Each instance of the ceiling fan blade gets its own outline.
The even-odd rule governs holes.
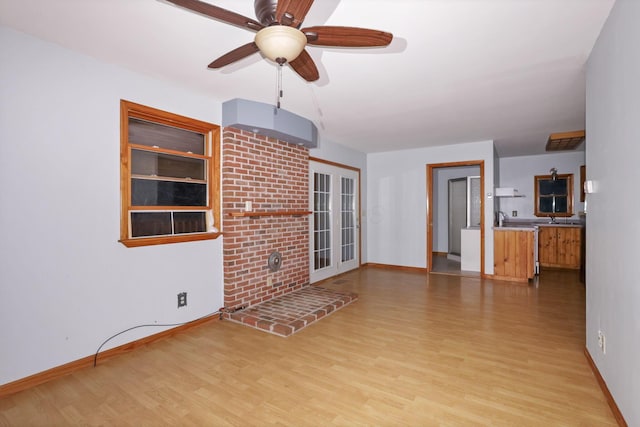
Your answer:
[[[264,27],[262,24],[252,19],[208,3],[197,0],[166,0],[172,3],[179,6],[223,22],[234,25],[254,31],[258,31]]]
[[[315,81],[319,79],[319,73],[317,68],[313,60],[306,50],[303,50],[299,56],[294,60],[289,62],[289,65],[303,78],[307,81],[311,82]]]
[[[331,26],[316,26],[314,27],[308,27],[301,30],[307,37],[307,44],[318,46],[349,47],[379,47],[386,46],[391,43],[393,36],[391,33],[377,30],[353,27]]]
[[[218,58],[208,65],[208,68],[214,68],[212,69],[220,68],[244,58],[250,55],[259,51],[258,46],[253,42],[251,42],[235,49]]]
[[[280,24],[298,28],[302,23],[314,1],[315,0],[278,0],[276,11],[276,19]]]

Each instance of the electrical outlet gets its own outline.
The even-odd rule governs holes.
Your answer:
[[[267,277],[267,286],[272,286],[273,282],[273,281],[272,277]]]
[[[187,293],[185,292],[181,292],[180,294],[179,292],[177,296],[178,300],[178,308],[180,308],[186,306],[187,306]]]
[[[513,210],[512,213],[512,217],[517,217],[518,212],[516,211],[518,210]]]

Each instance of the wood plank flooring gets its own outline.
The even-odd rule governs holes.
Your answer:
[[[190,426],[317,426],[322,425],[441,426],[616,426],[615,420],[584,357],[585,292],[576,272],[545,271],[535,287],[472,278],[365,267],[322,283],[324,287],[358,293],[360,300],[289,337],[282,338],[227,321],[211,322],[73,374],[0,400],[0,426],[116,425],[121,426],[169,425]]]
[[[480,278],[481,275],[479,271],[478,272],[472,271],[467,271],[461,270],[461,262],[459,261],[448,259],[445,254],[444,256],[434,255],[432,258],[432,266],[431,273],[443,274],[447,274],[459,276],[471,277]]]

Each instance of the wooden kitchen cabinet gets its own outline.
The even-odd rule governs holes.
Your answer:
[[[581,227],[568,227],[544,226],[539,228],[538,243],[538,253],[539,263],[541,267],[547,267],[573,269],[579,269],[581,260]]]
[[[494,229],[494,279],[526,282],[534,277],[535,260],[534,259],[534,231],[531,229]]]

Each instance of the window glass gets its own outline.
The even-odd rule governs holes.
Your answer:
[[[129,143],[148,146],[193,153],[194,154],[205,154],[205,138],[203,134],[147,121],[135,118],[129,118]]]
[[[142,150],[132,149],[131,173],[135,175],[154,176],[203,180],[206,180],[206,162],[204,159],[192,158],[181,156],[162,153],[158,153]]]
[[[132,237],[155,236],[171,234],[172,229],[170,212],[162,212],[158,213],[154,212],[135,212],[131,214],[131,230]]]
[[[539,191],[540,195],[567,195],[567,179],[558,179],[554,180],[550,179],[545,180],[539,180],[539,186],[540,184]]]
[[[141,179],[131,179],[131,206],[199,206],[206,207],[207,203],[207,185],[194,183]]]
[[[204,212],[174,212],[174,217],[175,229],[174,231],[176,234],[202,232],[206,231],[206,218]]]

